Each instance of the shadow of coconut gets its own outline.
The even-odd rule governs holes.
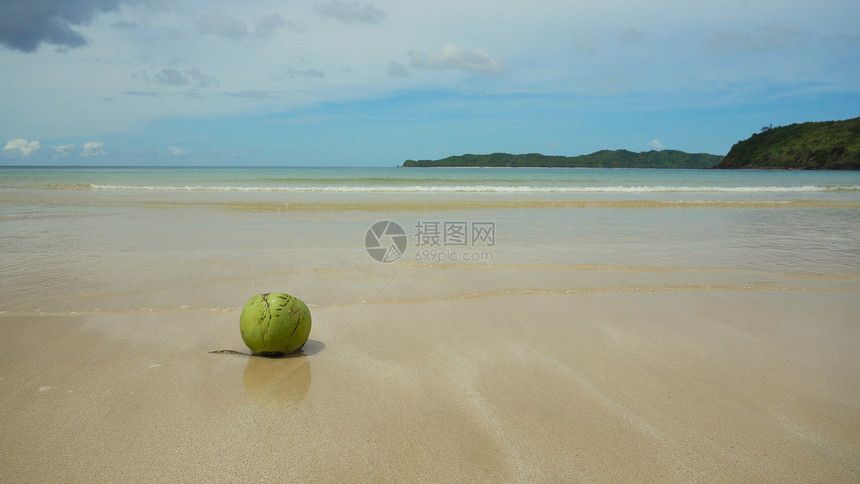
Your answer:
[[[243,374],[243,381],[247,395],[259,405],[272,410],[280,410],[290,408],[303,400],[309,389],[311,382],[311,373],[309,359],[302,357],[301,351],[287,357],[275,358],[256,357],[249,359]]]
[[[314,340],[309,339],[300,349],[293,353],[286,355],[276,356],[273,358],[297,358],[311,356],[315,355],[319,353],[325,349],[326,345],[320,341]]]

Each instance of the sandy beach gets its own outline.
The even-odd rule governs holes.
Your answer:
[[[52,214],[48,231],[29,213],[24,226],[7,214],[3,262],[8,271],[0,309],[0,426],[0,481],[11,482],[213,482],[301,480],[319,482],[856,482],[860,477],[860,299],[860,275],[849,244],[856,226],[829,232],[831,248],[801,246],[805,234],[779,228],[789,214],[837,228],[856,217],[856,208],[599,208],[415,208],[383,214],[411,228],[417,220],[494,220],[498,231],[492,262],[417,262],[413,246],[398,263],[378,263],[364,249],[365,230],[382,214],[358,210],[243,210],[178,201],[170,206],[141,206],[86,192],[88,212]],[[254,293],[286,291],[310,304],[314,325],[303,353],[271,360],[215,350],[246,352],[237,328],[240,309]],[[762,247],[756,235],[777,238],[779,246]],[[756,228],[743,237],[735,235],[745,224]]]
[[[622,291],[575,294],[503,295],[434,301],[358,304],[314,308],[314,330],[303,355],[272,360],[207,352],[222,348],[244,350],[236,330],[237,309],[216,311],[195,309],[97,314],[3,316],[3,410],[2,475],[6,482],[63,482],[279,480],[289,478],[316,481],[722,481],[805,481],[851,482],[856,479],[860,445],[857,403],[860,329],[848,315],[856,311],[856,293],[711,290]]]

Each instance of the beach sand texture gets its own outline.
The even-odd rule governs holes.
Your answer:
[[[87,194],[93,212],[52,214],[50,228],[6,214],[2,260],[6,272],[0,310],[0,482],[214,482],[298,480],[316,482],[851,482],[860,481],[860,271],[857,260],[857,208],[531,208],[409,209],[384,213],[412,231],[416,220],[493,220],[497,231],[492,263],[418,263],[412,246],[401,261],[385,264],[370,259],[363,245],[365,232],[381,213],[354,209],[279,212],[269,209],[237,210],[220,206],[125,206]],[[271,360],[210,350],[245,350],[237,328],[240,309],[252,294],[283,290],[309,303],[314,325],[303,353]],[[833,229],[809,248],[798,245],[807,235],[779,228],[790,214]],[[776,241],[764,248],[756,236]]]

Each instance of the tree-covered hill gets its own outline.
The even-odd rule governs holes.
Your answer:
[[[735,144],[717,168],[740,169],[744,168],[761,169],[802,169],[855,170],[860,169],[860,117],[842,121],[810,122],[774,128],[766,127],[748,139]]]
[[[722,160],[721,156],[700,153],[691,154],[675,150],[652,151],[637,153],[625,150],[603,150],[591,154],[572,157],[558,156],[550,156],[534,153],[517,155],[505,153],[496,153],[484,155],[470,154],[449,157],[438,160],[406,160],[402,167],[575,167],[610,168],[712,168]]]

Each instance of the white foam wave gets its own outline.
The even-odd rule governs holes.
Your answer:
[[[792,186],[617,186],[542,186],[520,185],[411,185],[407,186],[391,185],[355,185],[277,186],[212,186],[204,185],[164,186],[107,185],[91,184],[90,188],[96,190],[178,191],[245,192],[422,192],[524,192],[547,193],[660,193],[683,192],[746,193],[792,193],[846,191],[860,191],[860,185],[846,185],[830,186],[814,185]]]

